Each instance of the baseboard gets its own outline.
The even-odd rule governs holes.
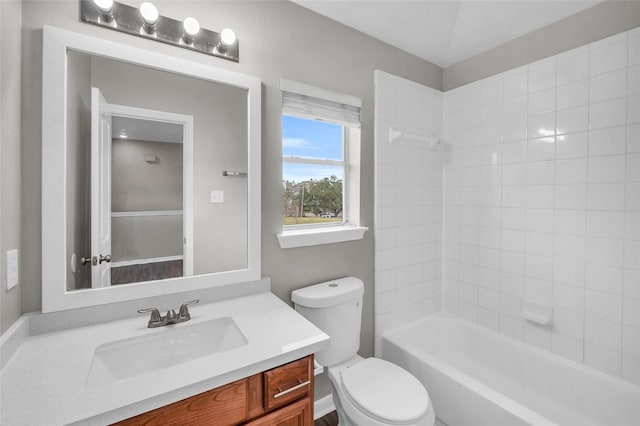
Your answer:
[[[318,419],[331,412],[335,410],[335,407],[333,403],[332,393],[326,396],[315,401],[314,406],[314,420]]]

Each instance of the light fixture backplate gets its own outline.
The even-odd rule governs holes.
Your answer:
[[[185,44],[182,38],[184,31],[182,22],[177,20],[160,15],[155,24],[156,33],[151,35],[144,32],[143,27],[144,21],[138,8],[120,3],[114,1],[112,10],[113,18],[112,22],[105,22],[100,18],[103,14],[92,0],[80,0],[81,20],[88,23],[149,39],[159,41],[239,63],[239,43],[237,39],[232,45],[225,45],[224,53],[215,48],[221,44],[220,33],[202,28],[195,37],[192,44]]]

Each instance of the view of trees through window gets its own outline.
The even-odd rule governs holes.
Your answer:
[[[329,222],[342,222],[344,206],[343,185],[345,172],[343,127],[335,124],[294,117],[283,116],[283,225],[314,224]]]

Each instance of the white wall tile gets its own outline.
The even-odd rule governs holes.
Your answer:
[[[624,212],[618,211],[587,211],[587,236],[624,239],[625,231],[625,217]]]
[[[555,208],[564,209],[586,209],[587,205],[587,184],[568,184],[564,185],[555,185],[555,200],[554,202]]]
[[[628,381],[637,385],[640,384],[640,357],[635,357],[627,354],[623,354],[622,365],[622,378],[627,381]]]
[[[623,306],[622,310],[623,314],[623,324],[627,326],[634,327],[640,329],[640,300],[636,299],[628,298],[623,299]]]
[[[619,127],[617,127],[594,130],[589,133],[589,156],[595,156],[626,154],[626,129],[623,125]]]
[[[590,129],[595,129],[625,125],[626,123],[627,107],[626,98],[620,98],[596,103],[590,105],[589,125]]]
[[[628,71],[627,94],[631,95],[640,93],[640,65],[635,65],[637,66],[629,67]]]
[[[621,376],[621,359],[620,352],[589,342],[585,342],[585,348],[584,361],[586,365],[611,375],[617,376]]]
[[[562,159],[580,158],[588,156],[588,148],[589,140],[588,135],[585,131],[580,133],[568,134],[556,137],[556,159]],[[639,144],[638,142],[640,152],[640,141]]]
[[[640,181],[640,153],[635,153],[631,154],[628,154],[626,158],[627,159],[626,166],[626,178],[627,182],[636,182]]]
[[[553,288],[553,303],[554,307],[562,310],[566,310],[577,313],[583,312],[585,308],[585,291],[583,288],[570,285],[556,284]]]
[[[589,80],[585,79],[560,86],[557,89],[557,109],[560,110],[586,105],[589,100]]]
[[[583,210],[571,210],[555,209],[554,228],[554,232],[560,234],[581,235],[585,235],[586,223],[586,218],[587,212]]]
[[[624,210],[624,198],[625,192],[624,183],[594,183],[588,185],[588,208],[594,210]]]
[[[528,118],[528,129],[527,138],[537,138],[553,136],[556,125],[556,116],[555,112],[541,113],[543,114],[530,115]],[[562,133],[578,132],[576,131],[585,130],[586,122],[586,108],[584,113],[581,117],[577,117],[578,114],[573,112],[578,109],[572,109],[564,115],[571,116],[564,121],[572,120],[571,123],[567,123],[567,128],[571,125],[573,130],[568,130]],[[560,113],[558,115],[558,121],[561,118]],[[579,107],[580,109],[585,107]]]
[[[605,266],[622,267],[624,257],[623,252],[624,248],[624,244],[623,240],[609,238],[591,237],[587,237],[586,241],[587,245],[586,250],[586,260],[589,262]]]
[[[590,183],[606,183],[625,182],[625,177],[626,157],[623,155],[618,155],[614,156],[609,156],[593,157],[589,158],[589,166],[588,175]]]
[[[636,29],[629,32],[628,43],[628,66],[636,65],[640,64],[640,36],[638,36],[638,32],[636,27]]]
[[[539,161],[537,162],[532,162],[528,163],[527,168],[527,184],[531,185],[550,184],[554,183],[555,166],[554,162],[550,161]]]
[[[619,70],[595,76],[590,78],[589,95],[589,101],[593,103],[615,98],[624,97],[627,93],[627,68],[623,68]]]
[[[445,306],[448,310],[512,338],[520,340],[635,383],[640,383],[640,308],[640,71],[640,30],[608,38],[445,93],[444,136],[450,149],[444,160],[444,181],[445,217],[444,274]],[[521,319],[524,297],[554,306],[554,326],[543,330]],[[398,170],[398,181],[403,181],[404,174]],[[414,180],[407,178],[404,184],[413,185]],[[406,201],[411,202],[409,191],[405,191]],[[398,190],[398,200],[403,199],[402,190]],[[409,161],[417,162],[415,153]]]
[[[527,75],[526,70],[522,70],[522,72],[511,74],[505,73],[503,80],[503,88],[504,98],[507,99],[517,96],[522,95],[527,93]]]
[[[589,63],[589,49],[587,45],[582,47],[565,52],[558,55],[557,64],[557,84],[559,85],[578,80],[581,80],[588,77]]]
[[[583,352],[583,344],[581,339],[575,338],[558,333],[552,333],[552,352],[555,354],[579,363],[583,362],[584,355]]]
[[[640,328],[631,327],[627,326],[623,326],[622,333],[623,338],[622,347],[623,353],[636,357],[640,357]]]
[[[528,68],[528,88],[529,92],[535,92],[553,87],[556,85],[556,57],[552,57],[530,64]]]
[[[627,63],[627,39],[604,46],[592,49],[590,53],[590,75],[596,75],[624,68]]]
[[[620,324],[604,320],[587,314],[585,322],[585,338],[586,342],[596,343],[614,351],[620,352],[622,344],[622,332]]]
[[[556,107],[556,90],[553,86],[552,88],[536,92],[530,93],[528,96],[528,114],[531,115],[555,111]],[[505,106],[507,106],[506,101],[505,102]]]
[[[587,289],[585,293],[585,311],[587,316],[596,318],[612,322],[618,324],[622,322],[621,314],[622,304],[622,296],[614,294],[606,293]],[[611,326],[613,329],[618,328],[615,326]]]
[[[556,169],[555,170],[555,183],[560,184],[569,184],[586,183],[588,175],[587,172],[588,168],[587,167],[588,163],[586,157],[577,159],[559,160],[555,162]]]
[[[547,138],[533,139],[529,139],[527,147],[527,161],[532,162],[547,161],[555,159],[555,143],[554,145],[555,138],[551,137],[545,137]]]

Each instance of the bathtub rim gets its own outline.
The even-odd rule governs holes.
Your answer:
[[[599,378],[611,383],[622,387],[629,391],[637,393],[640,398],[640,384],[635,384],[618,377],[608,374],[586,365],[569,359],[513,338],[502,334],[490,328],[484,327],[453,314],[446,312],[438,312],[408,324],[403,325],[395,329],[389,331],[380,336],[381,339],[392,340],[395,335],[416,327],[421,323],[436,320],[448,320],[480,331],[484,333],[490,333],[501,339],[522,349],[528,350],[560,363],[568,367],[575,368],[587,374],[592,374]],[[429,353],[423,349],[420,349],[424,352]]]

